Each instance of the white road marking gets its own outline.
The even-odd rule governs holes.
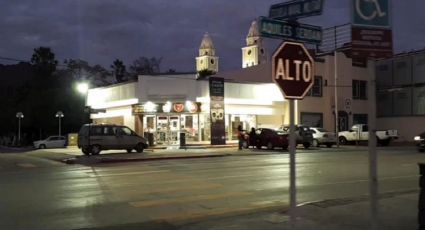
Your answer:
[[[170,170],[158,170],[156,171],[135,172],[129,172],[119,173],[101,174],[97,174],[93,172],[87,172],[88,175],[89,173],[89,177],[105,177],[114,176],[131,175],[141,175],[146,174],[163,173],[170,172]],[[93,175],[94,174],[96,175]]]
[[[18,163],[17,165],[24,168],[33,168],[38,167],[36,165],[29,163]]]

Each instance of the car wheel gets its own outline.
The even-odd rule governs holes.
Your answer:
[[[89,148],[82,148],[82,150],[83,154],[88,156],[89,154],[90,156],[90,152]]]
[[[144,144],[142,143],[138,143],[136,147],[137,148],[135,148],[138,153],[142,153],[144,149]]]
[[[339,143],[342,145],[346,145],[348,143],[346,138],[342,136],[340,137],[339,138]]]
[[[274,148],[274,147],[273,143],[269,141],[267,144],[267,149],[269,150],[273,150]]]
[[[131,153],[132,151],[132,149],[126,149],[127,153]]]
[[[304,148],[307,149],[312,145],[308,142],[304,142],[306,143],[303,143]]]
[[[93,145],[91,148],[91,151],[92,155],[99,155],[101,150],[101,146],[97,145]]]
[[[329,148],[331,148],[333,144],[329,143],[325,145]]]
[[[39,149],[45,149],[46,147],[46,145],[45,144],[41,144],[40,146],[39,144]]]
[[[314,139],[312,142],[312,146],[315,147],[319,147],[319,143],[317,139]]]

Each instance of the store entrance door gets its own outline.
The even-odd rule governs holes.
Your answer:
[[[180,129],[180,115],[157,115],[157,117],[156,122],[157,120],[156,128],[157,126],[156,134],[156,138],[157,144],[175,145],[179,144],[179,134],[178,136]]]

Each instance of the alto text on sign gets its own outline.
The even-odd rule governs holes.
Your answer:
[[[302,80],[305,82],[310,82],[312,77],[312,66],[310,62],[308,61],[296,60],[292,60],[279,58],[278,61],[275,75],[275,79],[280,80],[278,79],[293,81],[298,81]],[[295,76],[290,76],[291,68],[295,68]]]

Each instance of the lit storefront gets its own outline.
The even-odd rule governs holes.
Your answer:
[[[139,76],[138,82],[123,84],[89,90],[88,105],[100,109],[106,109],[106,113],[92,114],[91,117],[94,123],[110,123],[126,125],[134,130],[140,135],[152,134],[156,145],[178,145],[181,132],[185,134],[186,143],[211,143],[211,123],[220,120],[224,121],[224,137],[227,142],[237,142],[237,128],[240,124],[246,131],[253,127],[267,127],[276,128],[285,122],[284,110],[286,104],[277,87],[273,84],[264,84],[224,82],[224,113],[210,108],[211,100],[209,94],[209,82],[204,80],[196,80],[196,75],[175,76],[168,75],[164,76]]]

